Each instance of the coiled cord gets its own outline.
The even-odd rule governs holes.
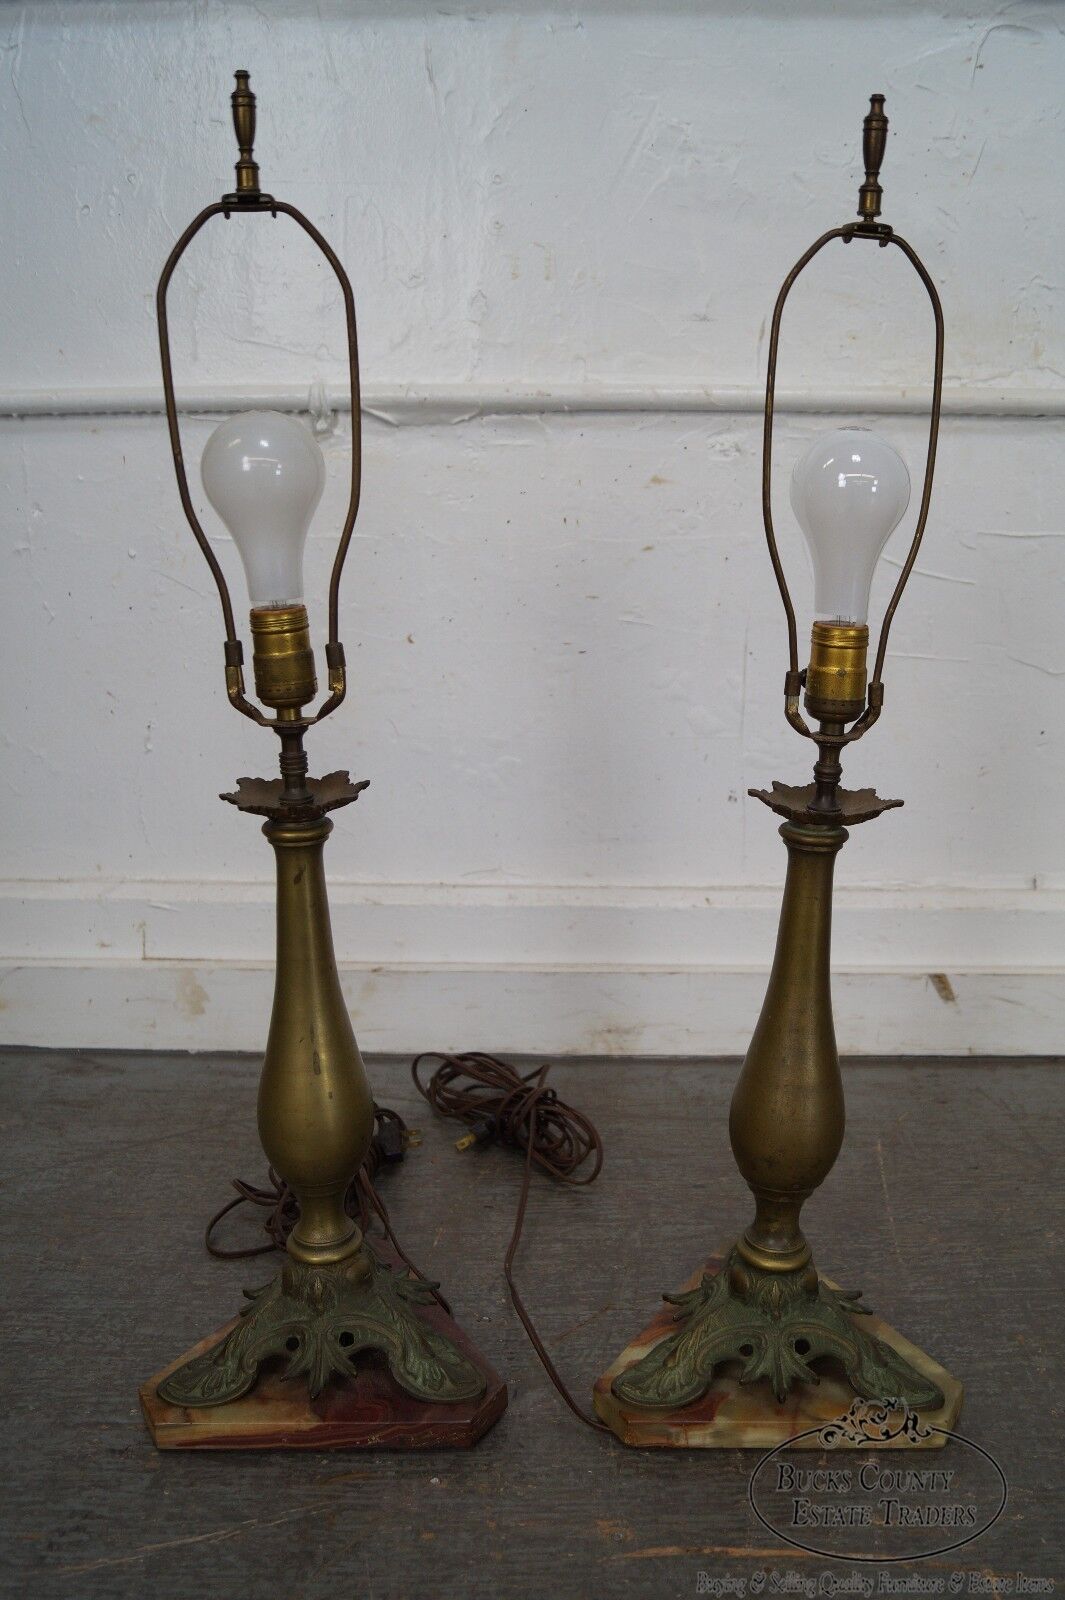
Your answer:
[[[529,1152],[531,1162],[561,1181],[581,1187],[594,1181],[604,1164],[601,1136],[585,1115],[559,1099],[555,1090],[545,1085],[550,1066],[545,1064],[522,1076],[508,1063],[478,1051],[455,1055],[444,1052],[423,1052],[412,1061],[412,1077],[421,1094],[439,1115],[459,1119],[471,1130],[456,1146],[462,1150],[476,1143],[498,1141]],[[419,1068],[427,1060],[440,1063],[426,1084],[420,1080]],[[593,1169],[579,1178],[576,1172],[594,1155]]]
[[[268,1170],[267,1186],[261,1187],[239,1178],[230,1180],[237,1196],[226,1203],[207,1221],[204,1243],[210,1255],[223,1260],[245,1259],[283,1249],[299,1215],[298,1201],[290,1188],[271,1166]],[[401,1162],[409,1145],[419,1142],[421,1137],[408,1128],[402,1117],[391,1108],[374,1105],[375,1130],[367,1156],[345,1194],[345,1210],[365,1233],[375,1215],[397,1255],[412,1273],[430,1288],[436,1300],[449,1315],[451,1308],[432,1281],[423,1274],[403,1248],[394,1231],[388,1211],[374,1182],[383,1167]],[[267,1243],[239,1248],[226,1248],[215,1243],[215,1231],[224,1218],[243,1203],[268,1210],[262,1226],[268,1237]]]
[[[601,1137],[588,1117],[563,1101],[546,1083],[550,1065],[544,1064],[523,1075],[507,1063],[484,1053],[423,1052],[412,1061],[412,1077],[418,1090],[438,1114],[460,1120],[471,1130],[456,1142],[459,1149],[498,1140],[525,1153],[522,1187],[503,1269],[513,1306],[541,1363],[563,1400],[578,1419],[599,1432],[610,1431],[576,1401],[556,1368],[525,1307],[513,1276],[513,1265],[522,1235],[534,1165],[570,1186],[580,1187],[592,1183],[602,1170],[604,1152]],[[425,1084],[418,1073],[422,1063],[433,1061],[440,1063]],[[591,1170],[579,1172],[591,1160]]]
[[[523,1181],[503,1269],[512,1304],[541,1363],[562,1398],[577,1418],[600,1433],[610,1431],[576,1401],[556,1368],[524,1304],[514,1278],[513,1265],[522,1237],[534,1166],[573,1188],[587,1186],[599,1176],[605,1158],[601,1136],[585,1115],[562,1100],[546,1081],[551,1067],[546,1063],[524,1074],[498,1058],[482,1053],[423,1052],[412,1061],[411,1074],[418,1090],[437,1114],[461,1121],[469,1131],[456,1142],[459,1150],[497,1141],[524,1154]],[[236,1177],[231,1182],[236,1194],[211,1217],[204,1232],[209,1254],[223,1260],[243,1259],[283,1249],[300,1213],[294,1193],[271,1167],[266,1187]],[[432,1290],[435,1299],[449,1315],[452,1308],[401,1247],[374,1181],[383,1166],[401,1161],[408,1146],[418,1140],[399,1114],[387,1107],[374,1106],[375,1131],[367,1158],[351,1183],[345,1198],[345,1209],[365,1232],[376,1215],[394,1250],[409,1270]],[[268,1211],[263,1223],[267,1243],[230,1249],[215,1243],[215,1231],[226,1216],[245,1203]],[[424,1083],[418,1073],[423,1064],[436,1061],[438,1066]]]

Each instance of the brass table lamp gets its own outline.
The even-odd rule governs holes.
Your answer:
[[[374,1102],[340,987],[332,941],[322,854],[333,810],[355,801],[366,785],[341,772],[309,778],[304,734],[342,705],[346,686],[344,651],[338,636],[339,585],[359,506],[361,471],[360,393],[354,300],[347,274],[326,240],[299,210],[261,191],[253,150],[255,103],[246,72],[237,72],[232,104],[239,151],[236,189],[202,211],[179,238],[160,276],[157,307],[166,409],[179,494],[188,521],[216,581],[224,618],[226,686],[233,707],[280,738],[280,779],[242,779],[225,800],[260,818],[277,860],[277,961],[274,1003],[258,1098],[258,1129],[267,1158],[298,1199],[299,1214],[278,1276],[252,1294],[243,1314],[143,1388],[144,1411],[157,1443],[164,1447],[361,1446],[419,1447],[472,1444],[506,1408],[506,1389],[453,1322],[431,1284],[397,1270],[385,1251],[373,1251],[343,1204],[350,1183],[367,1154],[373,1130]],[[170,355],[166,302],[170,280],[187,246],[210,219],[264,213],[292,218],[309,236],[333,270],[343,293],[352,406],[352,458],[348,504],[328,587],[328,698],[312,713],[317,684],[302,578],[302,548],[325,482],[325,462],[317,441],[300,421],[278,413],[256,412],[228,418],[209,437],[201,463],[204,490],[238,546],[248,580],[256,694],[272,717],[246,699],[242,654],[226,579],[194,509],[184,466]]]
[[[960,1411],[961,1387],[948,1373],[817,1272],[798,1218],[804,1200],[827,1178],[843,1142],[844,1102],[830,997],[830,930],[834,860],[853,827],[903,802],[841,788],[841,752],[871,728],[883,709],[883,669],[890,626],[920,547],[929,511],[940,415],[944,324],[937,290],[915,251],[879,218],[882,194],[879,177],[888,128],[883,95],[874,95],[864,125],[864,177],[857,220],[823,234],[783,280],[772,318],[764,420],[762,503],[766,538],[787,619],[790,659],[785,681],[786,721],[817,747],[812,784],[749,791],[782,817],[788,863],[775,957],[763,1006],[732,1100],[729,1135],[738,1167],[755,1196],[755,1219],[723,1259],[713,1258],[595,1385],[596,1410],[626,1443],[662,1445],[771,1446],[841,1414],[855,1401],[890,1402],[948,1429]],[[868,611],[872,575],[880,552],[907,509],[910,477],[890,443],[862,429],[840,429],[816,439],[796,464],[792,480],[792,507],[810,546],[815,589],[809,664],[800,671],[795,613],[777,547],[771,508],[772,429],[778,346],[783,308],[797,277],[819,252],[834,240],[896,246],[913,266],[930,299],[936,333],[930,423],[922,493],[911,545],[884,616],[871,677],[867,683]],[[802,691],[814,728],[799,711]],[[859,1427],[852,1442],[869,1443]],[[923,1442],[943,1444],[941,1432]]]

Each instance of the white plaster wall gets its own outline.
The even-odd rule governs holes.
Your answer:
[[[240,773],[271,770],[272,741],[225,706],[217,604],[177,502],[160,405],[153,300],[159,265],[190,216],[231,184],[230,72],[246,65],[260,99],[257,150],[266,186],[303,207],[342,250],[359,300],[366,404],[364,505],[342,595],[352,695],[312,742],[315,766],[349,765],[374,783],[331,841],[338,952],[366,1045],[718,1052],[745,1048],[771,953],[784,851],[748,785],[803,778],[809,754],[781,719],[784,631],[759,525],[760,400],[767,320],[780,278],[807,241],[854,210],[860,122],[872,89],[888,95],[887,217],[924,253],[947,311],[947,411],[928,541],[892,636],[885,717],[848,761],[848,778],[906,796],[907,808],[857,832],[840,862],[836,990],[844,1049],[1057,1051],[1065,1035],[1061,418],[1065,411],[1060,168],[1065,12],[1049,4],[583,4],[570,7],[131,3],[0,5],[0,123],[6,218],[0,264],[0,436],[6,780],[0,791],[0,1018],[6,1038],[52,1043],[257,1047],[264,1034],[271,936],[269,854],[255,827],[213,798]],[[212,223],[174,289],[172,317],[189,459],[240,389],[279,405],[316,393],[331,479],[310,543],[309,577],[322,594],[350,451],[337,294],[297,232],[280,221]],[[893,251],[831,250],[795,294],[781,367],[780,482],[804,442],[840,414],[884,428],[919,472],[930,337],[927,307]],[[780,492],[797,596],[809,597],[804,562]],[[217,546],[240,594],[231,545]]]

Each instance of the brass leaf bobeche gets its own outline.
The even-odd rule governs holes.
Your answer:
[[[777,814],[794,823],[816,824],[824,819],[824,813],[814,809],[813,803],[819,791],[816,782],[803,786],[789,786],[774,780],[769,791],[752,788],[747,791],[750,796],[759,800]],[[873,820],[888,810],[902,807],[904,803],[901,799],[881,799],[872,788],[850,791],[842,788],[836,791],[835,798],[838,804],[837,819],[843,826],[854,825]]]
[[[353,1359],[366,1350],[383,1352],[394,1380],[408,1394],[424,1402],[463,1402],[486,1392],[487,1376],[453,1341],[419,1315],[437,1286],[395,1271],[377,1260],[343,1203],[350,1183],[367,1155],[373,1131],[373,1097],[340,985],[332,937],[322,851],[333,826],[326,813],[354,802],[367,785],[340,771],[311,779],[304,744],[306,730],[338,708],[346,693],[344,654],[338,635],[339,582],[359,506],[361,479],[360,391],[354,305],[350,282],[333,250],[301,212],[261,191],[254,155],[255,103],[246,72],[239,71],[231,105],[239,152],[236,189],[202,211],[176,243],[161,275],[156,299],[167,418],[178,488],[186,517],[215,578],[224,619],[227,694],[235,709],[278,734],[280,778],[244,778],[222,799],[264,819],[263,831],[276,857],[277,951],[273,1005],[258,1097],[258,1129],[266,1157],[298,1201],[299,1217],[288,1238],[286,1261],[275,1279],[252,1295],[239,1323],[217,1344],[173,1370],[157,1385],[160,1398],[191,1409],[225,1404],[250,1390],[264,1362],[287,1357],[286,1377],[305,1379],[313,1396],[332,1378],[351,1377]],[[330,577],[326,655],[330,695],[313,715],[303,712],[318,692],[306,607],[302,604],[251,609],[255,691],[273,719],[246,700],[242,644],[236,633],[228,585],[192,506],[183,459],[169,346],[165,295],[183,251],[209,219],[260,212],[293,218],[319,248],[338,279],[344,299],[352,409],[352,464],[348,504]]]
[[[284,800],[284,779],[238,778],[236,791],[223,793],[218,797],[242,811],[276,819],[292,813],[292,804]],[[353,783],[347,771],[338,770],[318,778],[306,778],[307,812],[315,814],[323,814],[354,802],[369,785],[369,779]]]

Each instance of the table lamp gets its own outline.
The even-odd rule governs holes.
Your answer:
[[[787,619],[790,659],[784,685],[787,723],[817,747],[812,784],[749,791],[781,817],[788,862],[776,950],[765,999],[731,1103],[730,1138],[737,1165],[755,1197],[755,1217],[724,1257],[712,1257],[597,1382],[596,1411],[624,1442],[641,1445],[775,1447],[801,1433],[850,1413],[853,1424],[832,1435],[838,1443],[869,1444],[868,1416],[918,1415],[929,1429],[920,1442],[940,1446],[960,1410],[962,1387],[944,1369],[818,1271],[799,1221],[802,1204],[831,1172],[844,1135],[844,1100],[829,992],[833,862],[849,831],[903,802],[841,788],[841,752],[873,727],[884,704],[883,671],[890,626],[920,548],[928,515],[938,439],[943,367],[943,318],[937,289],[915,251],[880,217],[882,192],[879,179],[888,129],[883,95],[873,95],[863,126],[865,177],[859,192],[858,219],[832,229],[813,243],[783,281],[772,318],[764,415],[762,501],[766,540]],[[872,675],[867,676],[869,594],[878,557],[908,508],[911,481],[892,443],[860,428],[839,428],[814,440],[793,467],[790,502],[809,547],[815,583],[809,663],[800,670],[795,612],[777,546],[771,506],[772,433],[778,347],[783,309],[796,279],[820,251],[835,240],[898,248],[917,273],[932,305],[935,345],[929,436],[915,531],[881,626]],[[880,1441],[904,1445],[914,1430],[886,1426]]]
[[[262,830],[275,851],[277,876],[277,957],[274,1001],[258,1099],[258,1127],[265,1155],[298,1200],[299,1215],[277,1276],[251,1293],[242,1314],[168,1367],[140,1391],[155,1443],[168,1448],[359,1447],[419,1448],[473,1444],[506,1408],[506,1388],[450,1317],[435,1284],[407,1273],[383,1244],[371,1246],[343,1204],[350,1183],[365,1158],[373,1132],[374,1100],[342,994],[333,947],[322,852],[333,825],[326,813],[354,802],[368,785],[340,772],[309,778],[304,735],[343,703],[346,687],[345,656],[339,637],[339,585],[359,506],[361,475],[360,391],[354,298],[345,270],[326,240],[300,211],[262,191],[254,155],[255,101],[246,71],[238,71],[231,105],[239,150],[235,190],[202,211],[179,238],[161,274],[156,301],[167,417],[178,490],[187,520],[217,584],[225,628],[225,678],[231,705],[280,739],[280,778],[242,780],[223,799],[265,820]],[[227,418],[209,436],[201,461],[202,488],[239,550],[247,579],[257,707],[246,697],[242,652],[226,578],[194,508],[184,465],[170,351],[166,301],[171,278],[186,248],[210,219],[263,214],[295,220],[325,257],[343,291],[352,410],[352,454],[348,503],[329,582],[327,643],[328,697],[312,712],[318,686],[301,570],[305,540],[325,483],[325,457],[309,429],[294,416],[259,410]]]

